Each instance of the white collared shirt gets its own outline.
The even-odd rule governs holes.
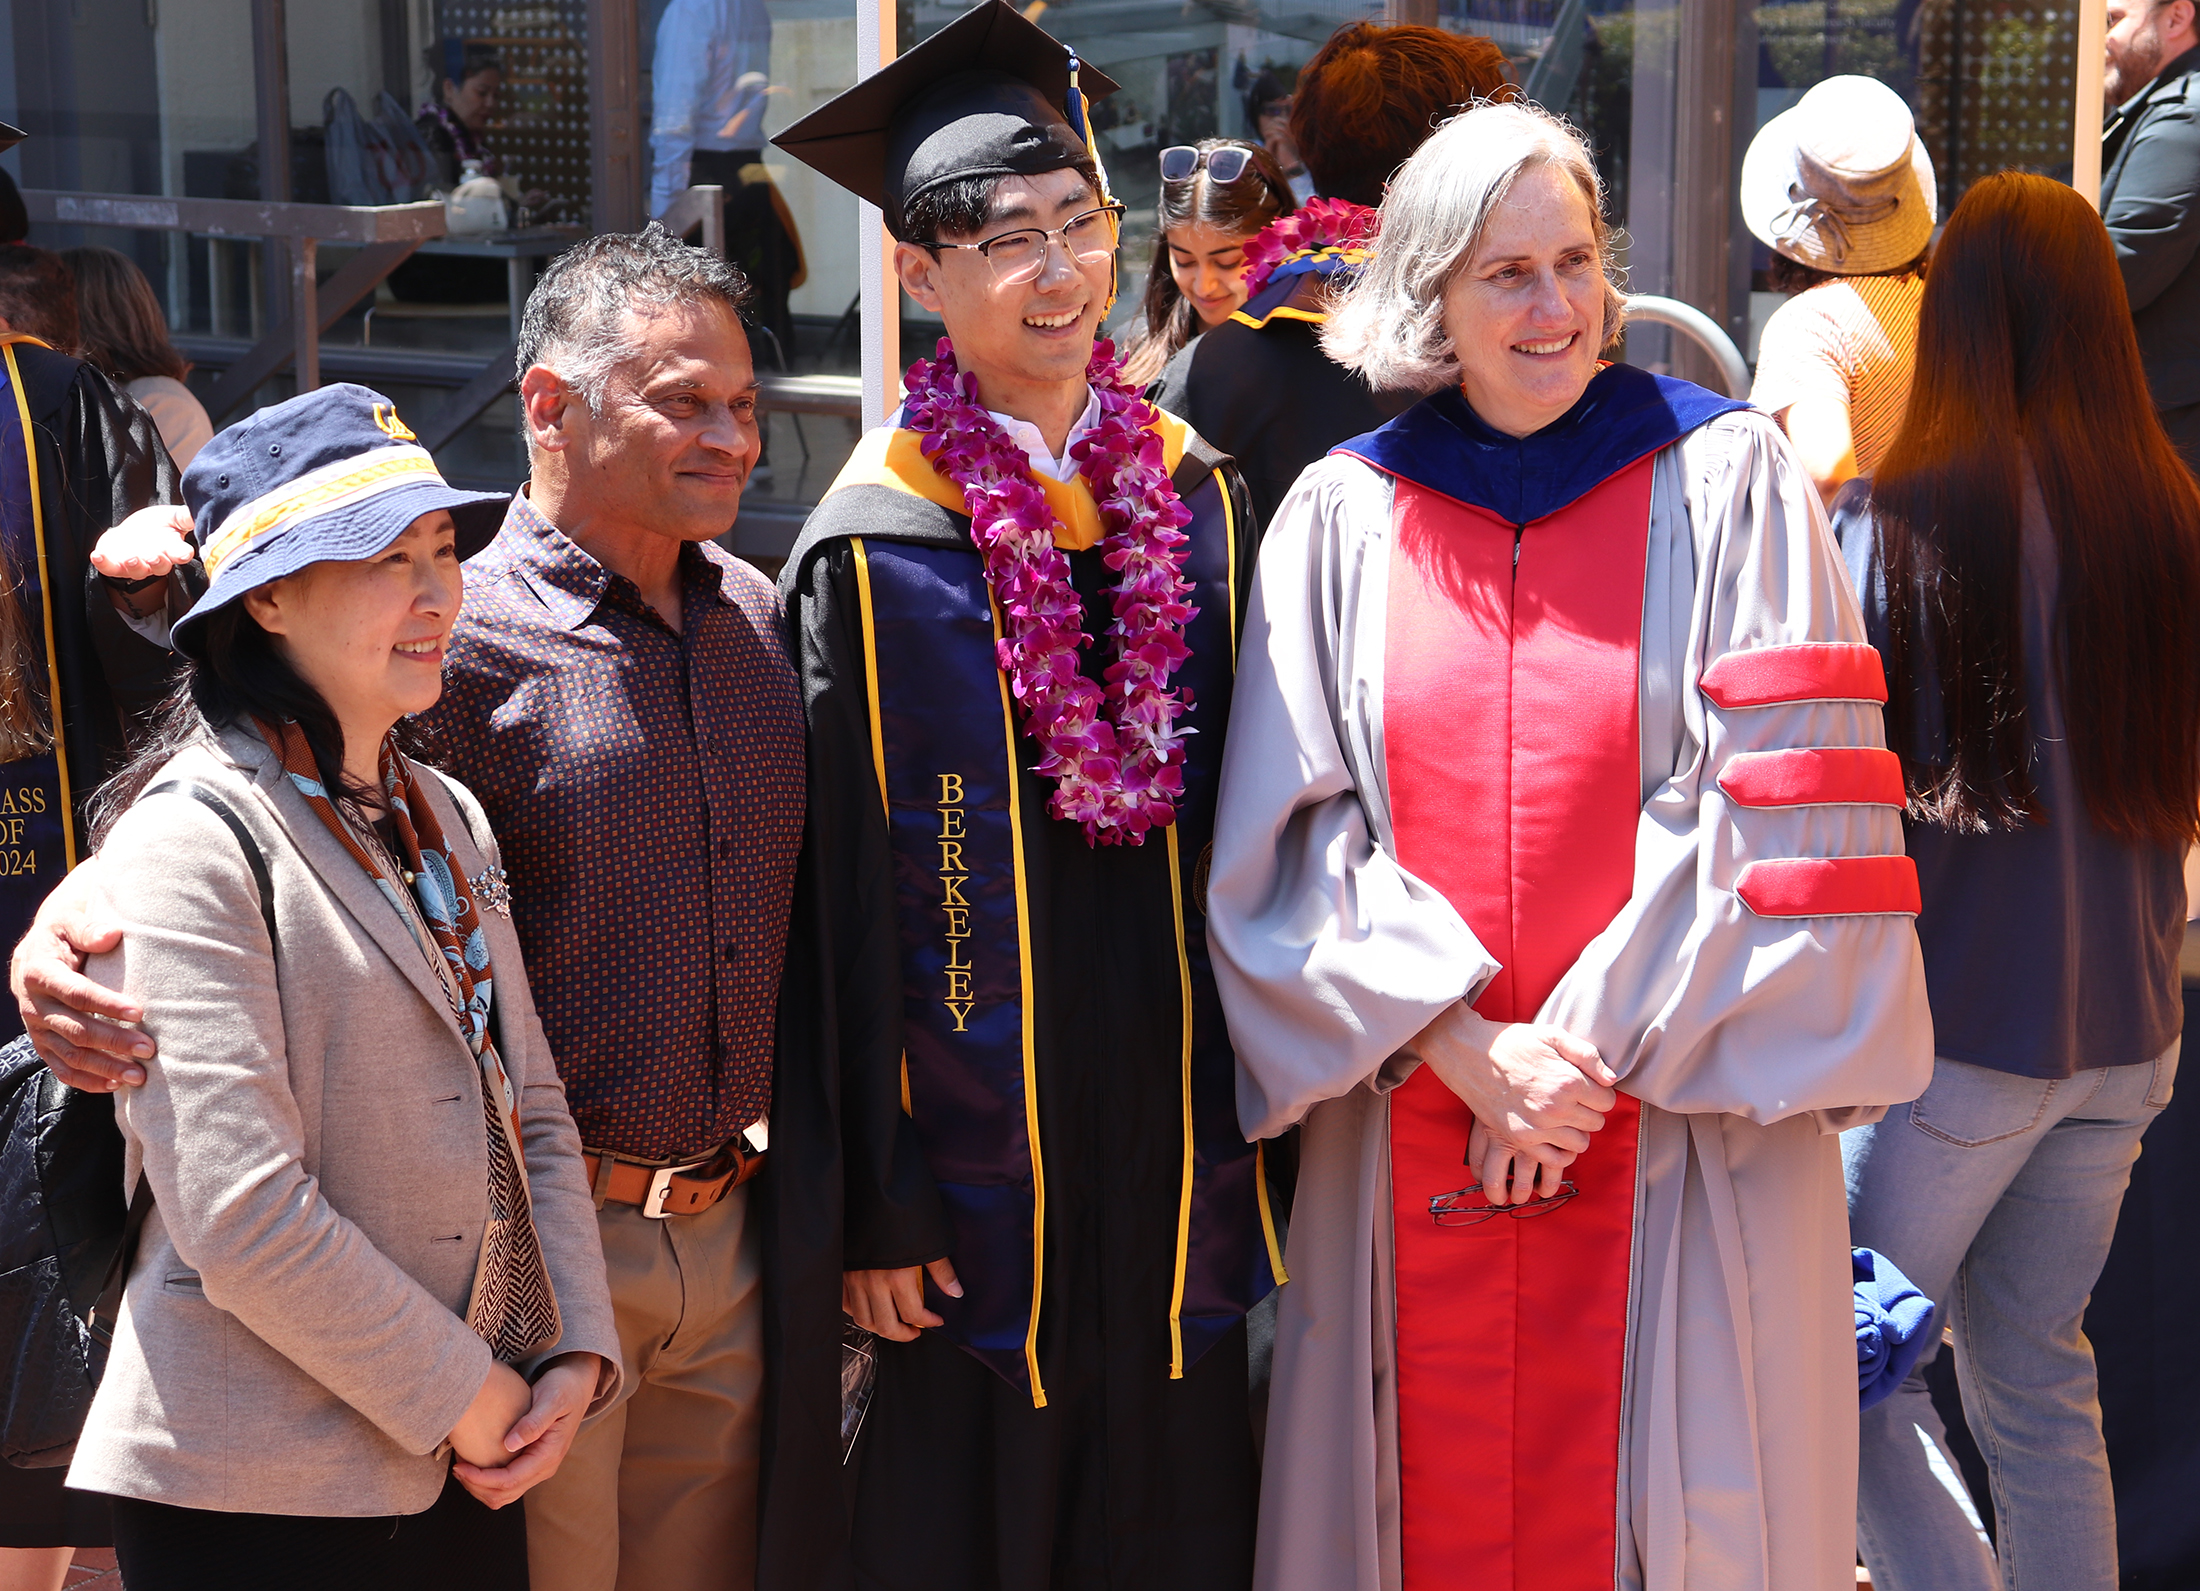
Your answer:
[[[1101,416],[1097,393],[1088,388],[1088,403],[1066,437],[1060,457],[1050,454],[1040,429],[1030,422],[996,411],[987,411],[1017,445],[1022,448],[1034,473],[1065,483],[1075,478],[1079,467],[1071,452],[1073,445],[1098,424]],[[902,410],[898,408],[887,419],[888,427],[899,428],[904,424]]]
[[[1076,477],[1079,465],[1071,455],[1073,445],[1098,424],[1101,415],[1097,395],[1088,388],[1088,403],[1065,438],[1062,454],[1058,458],[1048,453],[1044,437],[1036,425],[1000,412],[988,411],[991,416],[1024,451],[1034,472],[1064,483]]]

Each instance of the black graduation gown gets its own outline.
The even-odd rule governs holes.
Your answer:
[[[122,620],[89,562],[89,555],[104,532],[142,506],[181,501],[178,474],[149,415],[104,375],[78,359],[36,346],[17,344],[17,360],[36,434],[40,491],[47,513],[62,721],[72,767],[91,771],[76,782],[80,808],[102,778],[126,759],[130,739],[175,682],[174,654],[139,635]],[[181,578],[193,598],[204,583],[194,562]]]
[[[1319,344],[1321,277],[1303,276],[1272,306],[1264,302],[1248,309],[1266,316],[1259,327],[1234,316],[1188,343],[1166,366],[1154,402],[1185,419],[1201,436],[1236,460],[1251,490],[1254,509],[1263,525],[1269,522],[1301,472],[1340,443],[1376,429],[1411,406],[1418,395],[1374,393],[1361,378],[1330,360]]]
[[[1243,1321],[1172,1381],[1168,1324],[1182,1168],[1181,1006],[1167,847],[1089,847],[1079,827],[1048,818],[1032,740],[1016,735],[1030,892],[1046,1242],[1038,1344],[1046,1408],[934,1330],[908,1346],[881,1341],[875,1398],[846,1468],[838,1444],[841,1270],[910,1266],[949,1254],[946,1217],[901,1100],[903,984],[886,832],[874,772],[851,534],[970,547],[968,517],[881,486],[836,491],[813,515],[781,581],[810,726],[810,811],[790,934],[769,1172],[759,1183],[765,1226],[768,1325],[760,1586],[777,1591],[863,1586],[906,1591],[1227,1591],[1250,1582],[1256,1486]],[[1178,484],[1222,466],[1242,539],[1234,591],[1239,618],[1249,591],[1254,532],[1242,480],[1202,446],[1178,472]],[[1069,554],[1090,635],[1104,635],[1110,573],[1097,549]],[[1097,680],[1109,650],[1096,644],[1082,659]]]
[[[80,815],[100,780],[125,760],[129,730],[168,692],[175,661],[170,653],[137,635],[123,623],[89,565],[89,554],[103,532],[138,507],[179,500],[177,474],[149,416],[102,374],[80,361],[35,345],[17,344],[17,361],[34,435],[39,493],[46,512],[61,720]],[[63,1488],[66,1468],[27,1470],[0,1464],[0,1547],[104,1546],[109,1537],[105,1499]],[[11,1000],[0,1011],[0,1040],[21,1034],[20,1019]],[[9,947],[28,925],[27,920],[0,922]]]

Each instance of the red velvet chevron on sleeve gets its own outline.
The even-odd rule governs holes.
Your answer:
[[[1703,671],[1699,684],[1705,696],[1721,709],[1749,708],[1817,700],[1887,701],[1887,694],[1881,661],[1874,647],[1861,643],[1806,643],[1761,648],[1724,654]]]
[[[1745,865],[1735,886],[1738,897],[1758,917],[1785,918],[1842,915],[1917,915],[1921,905],[1916,864],[1905,855],[1767,859]]]
[[[1876,747],[1811,747],[1736,754],[1719,773],[1717,784],[1734,803],[1745,808],[1779,808],[1825,804],[1904,805],[1905,793],[1900,761],[1892,751]]]

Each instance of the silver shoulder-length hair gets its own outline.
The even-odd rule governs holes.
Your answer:
[[[1449,120],[1397,171],[1381,204],[1381,232],[1370,263],[1333,306],[1320,338],[1331,359],[1359,373],[1375,390],[1433,392],[1460,381],[1461,369],[1441,323],[1443,291],[1455,272],[1476,253],[1493,212],[1522,170],[1541,163],[1556,166],[1575,181],[1588,201],[1605,285],[1604,347],[1616,342],[1624,325],[1625,303],[1603,206],[1603,187],[1585,143],[1568,122],[1528,102],[1483,102]]]

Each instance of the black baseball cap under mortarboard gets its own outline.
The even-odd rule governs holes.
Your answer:
[[[1040,174],[1093,159],[1070,113],[1072,52],[1003,0],[986,0],[898,59],[782,132],[773,141],[778,147],[881,209],[894,236],[906,237],[904,215],[908,203],[930,188],[961,178]],[[1117,91],[1116,82],[1080,63],[1077,82],[1087,105]]]

